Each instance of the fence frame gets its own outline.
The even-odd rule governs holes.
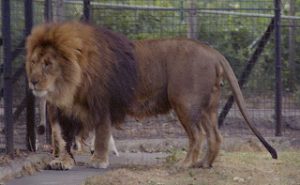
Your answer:
[[[14,123],[26,107],[26,115],[27,135],[26,137],[28,150],[35,151],[36,147],[35,122],[35,110],[34,108],[35,100],[33,95],[28,88],[28,85],[26,88],[26,96],[13,113],[13,95],[12,97],[13,89],[13,85],[25,71],[24,65],[21,65],[13,75],[12,72],[12,63],[16,57],[23,51],[17,48],[23,48],[25,44],[25,38],[31,31],[33,24],[33,0],[28,0],[24,1],[25,23],[25,33],[24,37],[20,42],[16,49],[12,52],[11,41],[11,17],[10,0],[1,0],[2,6],[2,36],[3,60],[3,64],[1,67],[1,72],[3,75],[4,86],[0,93],[0,97],[4,99],[4,119],[6,138],[6,153],[13,156],[14,150],[14,140],[13,136],[14,130]],[[292,16],[281,16],[281,0],[273,0],[274,4],[274,15],[270,15],[238,13],[228,11],[197,9],[198,13],[212,13],[227,14],[241,16],[245,16],[270,17],[274,23],[270,23],[274,29],[275,47],[275,76],[276,80],[274,85],[275,97],[275,119],[276,123],[275,128],[275,136],[282,136],[282,88],[281,69],[282,71],[281,62],[281,53],[280,49],[281,39],[280,35],[281,19],[291,18],[292,19],[300,19],[300,17]],[[138,6],[118,5],[98,3],[99,6],[109,6],[118,9],[130,9],[135,10],[139,9],[146,10],[157,10],[178,11],[182,11],[182,8],[168,8],[151,6],[151,7]],[[91,19],[91,6],[96,5],[92,0],[82,0],[81,2],[75,1],[73,3],[83,3],[82,15],[83,13],[83,21],[89,22]],[[44,15],[46,23],[52,19],[52,0],[40,0],[45,3]],[[250,58],[249,61],[249,65],[254,65],[255,61]],[[245,79],[238,79],[241,83],[245,82]],[[71,1],[67,1],[64,3],[72,3]],[[245,77],[240,78],[247,78],[248,73]],[[192,6],[191,10],[195,11]],[[245,68],[249,68],[246,65]]]

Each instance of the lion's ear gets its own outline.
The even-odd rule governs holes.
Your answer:
[[[79,48],[75,48],[77,49],[74,49],[74,54],[77,60],[81,60],[79,59],[81,58],[83,54],[83,50]]]
[[[83,44],[81,39],[77,38],[78,39],[74,39],[73,42],[74,50],[77,56],[78,55],[82,55],[83,48]]]
[[[75,52],[78,54],[82,54],[82,49],[78,48],[74,50],[76,51]]]

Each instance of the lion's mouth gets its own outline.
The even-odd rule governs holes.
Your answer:
[[[45,90],[32,90],[33,94],[38,97],[42,97],[46,96],[48,92]]]
[[[33,85],[32,83],[29,83],[29,89],[31,89],[33,94],[37,97],[43,97],[47,95],[48,94],[48,90],[37,87],[37,85]]]

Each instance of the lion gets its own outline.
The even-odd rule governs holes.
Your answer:
[[[100,168],[105,168],[109,167],[108,145],[112,127],[123,123],[126,115],[139,118],[167,113],[173,109],[187,134],[189,142],[187,153],[180,165],[184,167],[195,167],[210,168],[218,154],[222,139],[217,126],[217,110],[220,97],[222,80],[227,78],[238,106],[247,124],[273,157],[277,159],[277,152],[263,137],[250,122],[242,93],[233,71],[225,57],[216,50],[209,46],[198,41],[183,38],[133,41],[128,40],[125,36],[100,27],[78,22],[57,23],[43,24],[34,28],[26,41],[26,71],[30,88],[35,96],[46,98],[48,102],[58,107],[65,115],[74,117],[84,123],[85,129],[94,130],[95,134],[95,151],[88,163],[89,167]],[[200,147],[205,132],[207,142],[207,150],[203,159],[199,160]],[[62,164],[65,159],[61,158]]]

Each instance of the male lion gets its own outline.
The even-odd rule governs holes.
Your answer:
[[[189,138],[189,147],[186,157],[182,162],[182,166],[211,167],[218,153],[221,141],[221,137],[218,130],[216,120],[222,78],[227,77],[240,110],[250,128],[271,154],[273,158],[277,158],[277,153],[251,124],[248,118],[243,97],[236,78],[227,60],[216,50],[202,43],[187,39],[170,39],[137,41],[132,43],[123,36],[112,32],[108,30],[77,22],[68,22],[66,23],[58,23],[44,24],[34,28],[26,43],[27,54],[26,61],[26,69],[30,87],[36,96],[46,97],[47,101],[56,106],[66,115],[74,117],[84,123],[84,127],[95,131],[95,151],[89,162],[90,166],[97,168],[105,168],[109,165],[108,156],[108,144],[111,133],[111,127],[122,123],[126,115],[141,117],[163,114],[173,109],[176,113]],[[207,140],[208,148],[203,160],[198,161],[203,132],[204,129]]]

